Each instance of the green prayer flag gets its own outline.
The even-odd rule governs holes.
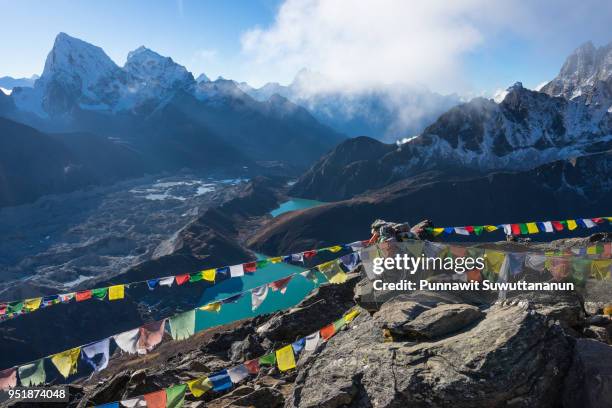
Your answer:
[[[345,326],[346,322],[344,318],[342,318],[333,322],[334,327],[336,332],[340,330],[341,329]]]
[[[185,395],[187,384],[179,384],[165,389],[166,395],[166,408],[181,408],[184,403]]]
[[[520,223],[519,226],[521,234],[529,234],[529,231],[527,225],[524,223]]]
[[[592,261],[590,259],[578,258],[572,258],[572,268],[571,273],[569,277],[569,281],[573,282],[576,286],[584,286],[585,283],[590,274]]]
[[[267,259],[257,260],[256,265],[257,269],[263,268],[264,267],[268,264],[268,260]]]
[[[259,358],[259,364],[262,365],[275,365],[276,363],[276,356],[274,352],[273,352]]]
[[[203,275],[201,271],[197,272],[192,274],[190,274],[189,281],[191,283],[197,282],[203,280]]]
[[[107,296],[108,288],[106,287],[104,288],[96,288],[92,290],[92,297],[102,300]]]
[[[16,301],[18,302],[13,302],[8,304],[7,309],[7,313],[18,313],[22,311],[24,306],[24,302],[22,301]]]
[[[474,226],[474,231],[475,235],[481,235],[482,231],[483,233],[484,227],[485,226]]]
[[[183,340],[191,336],[195,333],[195,310],[191,310],[174,316],[169,319],[171,335],[174,340]]]
[[[18,372],[20,380],[22,386],[26,387],[37,386],[44,384],[46,380],[46,375],[44,367],[44,359],[41,359],[33,363],[24,365],[18,368]]]

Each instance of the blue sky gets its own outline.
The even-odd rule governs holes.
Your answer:
[[[139,0],[69,1],[0,0],[3,16],[0,28],[0,75],[25,76],[41,72],[55,35],[61,31],[102,47],[115,62],[122,65],[129,51],[144,45],[183,64],[196,75],[202,72],[215,79],[218,75],[259,85],[269,81],[288,83],[302,66],[324,73],[334,81],[345,85],[382,82],[400,82],[423,85],[444,93],[456,92],[467,95],[490,94],[519,80],[531,88],[556,75],[566,56],[581,43],[592,39],[597,46],[612,41],[612,2],[594,0],[578,3],[568,1],[499,1],[469,0],[455,2],[382,0],[377,1],[319,0],[194,0],[144,1]]]

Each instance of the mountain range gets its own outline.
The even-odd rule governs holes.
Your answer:
[[[433,92],[423,86],[410,86],[399,84],[382,84],[365,87],[344,88],[330,86],[331,81],[320,74],[304,69],[298,73],[293,82],[286,86],[275,83],[268,83],[259,88],[254,88],[243,82],[236,84],[245,92],[257,100],[265,101],[276,95],[280,95],[305,108],[319,121],[349,136],[369,135],[380,140],[391,142],[418,134],[441,114],[462,101],[458,95],[442,95]]]
[[[261,103],[240,90],[233,81],[220,79],[213,81],[201,76],[196,81],[191,73],[168,57],[164,57],[144,47],[131,51],[123,68],[116,65],[101,48],[60,32],[47,58],[42,75],[29,87],[14,87],[10,95],[0,94],[0,117],[19,122],[45,133],[92,133],[130,149],[139,159],[122,164],[134,166],[131,173],[154,172],[184,168],[211,169],[248,174],[278,171],[288,174],[297,174],[345,137],[342,134],[320,123],[303,108],[277,96]],[[13,196],[12,203],[23,203],[36,196],[27,195],[22,197]],[[62,182],[49,183],[48,192],[59,192],[54,187]],[[19,139],[10,142],[17,150]],[[7,172],[7,179],[20,177]],[[90,179],[89,184],[96,184],[100,180]],[[24,158],[26,162],[34,160],[33,156]]]
[[[607,91],[612,79],[611,61],[612,55],[610,45],[596,49],[589,43],[579,48],[569,57],[557,77],[543,87],[541,92],[529,90],[517,83],[509,88],[503,101],[496,103],[490,99],[478,98],[450,109],[424,130],[421,134],[398,146],[359,138],[345,141],[323,157],[300,178],[291,191],[294,195],[328,201],[348,198],[366,191],[383,187],[399,180],[427,175],[439,179],[488,174],[493,171],[525,171],[553,161],[572,158],[612,149],[612,96]]]

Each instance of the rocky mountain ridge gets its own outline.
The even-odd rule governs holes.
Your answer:
[[[604,111],[609,110],[612,105],[612,43],[597,48],[591,42],[587,42],[575,50],[567,59],[563,65],[557,77],[541,88],[541,91],[553,96],[561,96],[567,99],[582,102]]]
[[[392,182],[422,175],[428,172],[439,172],[445,177],[454,177],[462,175],[485,174],[492,171],[509,171],[526,170],[552,161],[572,158],[612,148],[612,113],[596,109],[577,101],[572,101],[523,88],[522,84],[518,83],[508,89],[508,93],[502,102],[498,104],[490,100],[478,98],[449,110],[417,137],[397,147],[377,145],[378,158],[368,153],[368,160],[364,162],[355,152],[363,142],[359,140],[348,140],[324,157],[299,179],[291,192],[297,196],[327,200],[343,199],[370,189],[382,187]],[[330,185],[340,183],[335,174],[348,181],[350,187],[343,189],[329,189]],[[331,163],[346,163],[341,169],[330,170]]]

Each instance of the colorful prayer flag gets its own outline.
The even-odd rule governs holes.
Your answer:
[[[166,403],[165,408],[180,408],[184,405],[185,394],[187,386],[186,384],[179,384],[165,389],[166,397]]]
[[[567,220],[567,226],[570,231],[573,230],[577,228],[577,224],[575,220]]]
[[[92,297],[92,290],[84,290],[86,291],[81,291],[76,293],[76,301],[79,302],[91,299]]]
[[[24,306],[23,306],[28,312],[32,312],[40,308],[42,301],[42,296],[38,298],[26,299],[24,302]]]
[[[164,320],[151,322],[144,325],[139,328],[140,332],[137,345],[137,352],[140,354],[145,354],[150,351],[158,344],[162,341],[166,319],[162,319]]]
[[[0,371],[0,390],[7,390],[16,386],[17,382],[17,370],[15,366],[11,368]]]
[[[188,274],[182,274],[180,275],[176,275],[175,278],[176,283],[180,286],[189,281],[190,277],[190,275]]]
[[[268,293],[268,285],[265,284],[263,285],[255,288],[251,290],[252,310],[253,311],[255,311],[263,302],[266,298]]]
[[[189,275],[189,282],[192,283],[198,282],[202,280],[203,280],[202,270]]]
[[[249,374],[256,374],[258,373],[260,368],[259,363],[259,359],[255,359],[247,361],[243,364],[247,367]]]
[[[276,351],[276,356],[277,366],[280,371],[286,371],[296,367],[295,359],[293,350],[290,344],[277,350]]]
[[[526,224],[527,230],[529,234],[534,234],[539,233],[539,230],[535,222],[531,222]]]
[[[113,336],[114,341],[121,350],[130,354],[135,354],[137,351],[137,347],[138,341],[140,334],[140,329],[136,328]]]
[[[109,287],[109,300],[111,301],[116,300],[123,299],[125,295],[125,285],[121,284],[120,285],[116,285]]]
[[[169,276],[167,277],[162,278],[159,280],[159,284],[160,286],[164,286],[171,287],[172,286],[175,280],[175,277],[173,276]]]
[[[256,272],[257,266],[257,262],[251,262],[243,264],[243,269],[245,273],[252,273]]]
[[[286,291],[287,285],[288,285],[292,278],[292,276],[288,276],[288,277],[281,279],[280,279],[269,284],[269,287],[274,291],[280,291],[283,295]]]
[[[598,259],[592,260],[591,267],[591,275],[594,279],[603,280],[610,280],[611,276],[612,259]]]
[[[179,314],[169,318],[170,329],[171,335],[174,340],[183,340],[195,334],[195,310],[191,310],[186,312]]]
[[[228,374],[229,377],[233,384],[236,384],[240,382],[249,376],[249,371],[247,367],[243,364],[242,364],[235,366],[227,370]]]
[[[96,288],[91,291],[92,293],[92,297],[93,297],[99,300],[102,300],[106,298],[108,292],[108,288],[106,287],[104,288]]]
[[[321,338],[325,341],[329,340],[335,333],[336,332],[335,327],[333,324],[329,324],[320,330],[320,334]]]
[[[216,373],[209,377],[209,378],[213,385],[213,390],[218,392],[226,390],[232,387],[232,383],[226,369]]]
[[[187,384],[191,393],[194,397],[198,398],[213,388],[213,384],[208,377],[203,377],[187,382]]]
[[[166,404],[167,398],[165,390],[161,390],[146,394],[143,396],[146,403],[146,408],[166,408]]]
[[[204,280],[211,282],[215,282],[216,273],[216,269],[208,269],[201,272]]]
[[[21,386],[27,387],[38,386],[44,384],[46,380],[46,373],[44,367],[44,359],[41,359],[33,363],[24,365],[19,367],[18,370]]]
[[[108,338],[103,340],[87,346],[82,347],[83,360],[89,364],[93,368],[96,373],[106,368],[108,364],[109,358],[110,338]],[[97,360],[96,356],[100,356]]]
[[[61,352],[51,356],[51,360],[61,375],[65,378],[67,378],[71,375],[75,374],[77,370],[77,365],[81,350],[80,347],[77,347],[72,349]]]
[[[230,276],[233,278],[234,277],[239,277],[244,276],[244,269],[242,264],[238,264],[240,265],[234,265],[229,267],[230,272]]]
[[[307,351],[311,351],[315,350],[318,344],[320,339],[320,334],[318,330],[317,332],[310,335],[306,337],[305,344],[305,348]]]
[[[197,309],[204,311],[210,311],[219,312],[221,309],[221,302],[214,302],[200,307]]]
[[[274,352],[273,352],[259,358],[259,365],[265,366],[266,365],[274,365],[276,362],[276,356]]]

